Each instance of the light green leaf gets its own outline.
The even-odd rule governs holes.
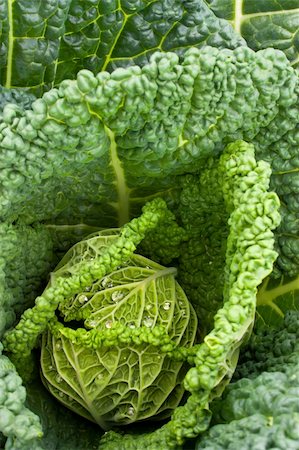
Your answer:
[[[147,336],[151,329],[156,329],[156,340],[159,334],[157,326],[163,326],[172,341],[186,348],[192,346],[195,337],[197,321],[195,313],[175,279],[176,269],[163,267],[139,255],[133,255],[126,263],[90,285],[85,291],[78,292],[75,297],[59,306],[65,321],[84,319],[85,328],[98,332],[97,336],[87,340],[92,333],[86,333],[84,340],[80,336],[80,329],[76,331],[53,324],[43,337],[41,363],[44,384],[57,399],[69,408],[86,418],[97,423],[104,429],[109,428],[114,424],[122,425],[149,418],[162,419],[167,417],[179,403],[184,392],[183,381],[187,368],[182,361],[172,360],[170,356],[163,351],[162,338],[159,345],[142,342],[142,336]],[[84,259],[96,258],[118,236],[99,234],[77,244],[65,257],[51,278],[55,284],[55,278],[75,270],[77,262],[83,255]],[[128,346],[125,341],[125,337],[130,332],[137,336],[137,330],[141,331],[139,345],[133,342]],[[96,339],[107,335],[107,343],[95,345]],[[122,331],[118,341],[116,337],[117,326],[122,326]]]

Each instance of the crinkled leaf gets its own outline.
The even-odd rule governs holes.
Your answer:
[[[39,440],[43,434],[40,421],[38,416],[25,406],[26,394],[26,390],[22,384],[22,380],[16,371],[16,369],[7,356],[2,355],[3,346],[0,342],[0,426],[0,430],[8,439],[5,446],[6,450],[13,449],[28,449],[32,441]]]
[[[235,381],[227,387],[221,399],[217,399],[212,405],[213,415],[213,426],[198,439],[196,449],[215,450],[221,450],[238,448],[247,449],[257,448],[264,450],[271,448],[284,449],[287,444],[287,449],[298,450],[299,412],[298,394],[299,386],[298,364],[299,356],[298,325],[299,311],[289,311],[280,325],[277,329],[271,327],[260,329],[252,335],[248,345],[241,352],[241,362],[234,377]]]
[[[53,253],[53,245],[50,234],[47,229],[41,225],[32,226],[2,224],[0,226],[0,295],[1,299],[0,332],[0,337],[2,337],[5,330],[12,326],[19,315],[32,303],[39,292],[44,282],[56,259]]]
[[[284,372],[288,371],[289,367],[294,365],[297,369],[299,358],[299,329],[298,325],[299,319],[299,311],[293,310],[287,311],[282,321],[275,328],[267,326],[261,327],[258,322],[253,334],[248,344],[241,350],[241,359],[234,375],[234,379],[247,378],[254,378],[262,372]]]
[[[60,225],[84,223],[100,227],[119,226],[138,214],[142,205],[154,196],[162,195],[173,209],[177,210],[179,190],[177,175],[199,171],[206,166],[208,157],[217,155],[222,151],[226,143],[241,138],[254,143],[258,157],[271,163],[273,170],[271,186],[280,196],[283,205],[282,212],[283,218],[276,242],[279,251],[278,270],[293,276],[298,272],[298,183],[298,81],[297,73],[290,68],[283,54],[272,49],[255,53],[244,46],[233,51],[210,48],[188,50],[181,62],[174,53],[154,54],[150,63],[140,68],[136,66],[117,70],[110,74],[103,72],[94,77],[89,71],[81,71],[75,81],[66,80],[32,104],[32,109],[28,110],[9,104],[3,109],[2,120],[0,163],[4,166],[1,172],[3,195],[0,200],[1,215],[6,221],[21,220],[29,223],[40,220]]]

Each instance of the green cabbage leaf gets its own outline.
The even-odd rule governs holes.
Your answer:
[[[193,0],[186,2],[175,0],[119,0],[86,0],[53,0],[43,3],[38,0],[12,2],[7,0],[2,3],[0,12],[1,28],[0,76],[1,84],[8,88],[17,87],[29,87],[33,92],[40,94],[69,77],[75,77],[80,69],[89,69],[95,73],[135,64],[144,65],[155,51],[159,50],[164,52],[174,50],[181,54],[187,48],[192,46],[199,47],[209,45],[221,48],[234,48],[245,43],[243,39],[235,33],[231,25],[226,21],[216,17],[203,0]]]
[[[276,48],[284,52],[294,67],[298,68],[299,64],[299,42],[298,38],[299,22],[299,9],[297,0],[260,0],[256,2],[249,0],[205,0],[217,17],[226,19],[234,28],[237,33],[245,39],[249,47],[255,50],[258,50],[270,47]]]

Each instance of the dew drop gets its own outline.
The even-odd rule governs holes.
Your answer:
[[[114,286],[112,282],[109,282],[107,285],[108,288],[112,288]]]
[[[99,374],[97,375],[95,380],[96,384],[101,384],[103,380],[103,374]]]
[[[105,327],[109,329],[110,328],[112,327],[113,323],[113,321],[112,320],[108,320],[107,322],[106,320]]]
[[[60,391],[58,394],[61,398],[64,397],[64,393]]]
[[[55,347],[56,350],[61,350],[62,346],[61,341],[60,340],[56,342]]]
[[[88,297],[85,295],[80,295],[78,299],[80,304],[82,304],[88,301]]]
[[[129,407],[128,410],[127,414],[130,416],[133,416],[135,412],[135,409],[133,407]]]
[[[91,328],[95,328],[97,326],[98,322],[95,320],[91,320],[89,321],[88,322],[88,326],[93,327]]]
[[[186,311],[187,310],[183,309],[181,310],[181,314],[183,317],[186,316]]]
[[[106,288],[109,282],[108,278],[107,277],[103,278],[103,279],[101,283],[102,287],[105,288]]]
[[[145,326],[149,328],[153,326],[154,322],[153,318],[152,318],[148,316],[143,320],[144,327]]]
[[[54,368],[51,364],[48,368],[48,370],[53,370]]]
[[[89,292],[91,291],[92,287],[93,286],[88,286],[84,288],[84,291]]]
[[[184,302],[183,301],[179,301],[179,306],[182,307],[184,306]]]
[[[149,304],[145,306],[145,309],[148,311],[152,309],[153,307],[153,305],[151,304]]]
[[[152,268],[148,265],[146,265],[145,267],[146,269],[150,269]]]
[[[121,291],[115,291],[113,292],[111,297],[113,302],[117,302],[121,300],[124,296],[124,293]]]
[[[62,381],[62,377],[59,375],[58,374],[55,378],[55,379],[57,383],[61,383]]]
[[[163,305],[163,309],[165,310],[169,310],[171,307],[171,303],[169,302],[165,302]]]
[[[128,325],[129,328],[134,329],[136,327],[134,323],[135,322],[130,322]]]

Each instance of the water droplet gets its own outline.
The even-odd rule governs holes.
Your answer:
[[[82,304],[88,301],[88,297],[85,295],[80,295],[78,298],[80,304]]]
[[[181,315],[184,316],[186,316],[186,310],[184,309],[181,310]]]
[[[84,291],[89,292],[91,291],[92,287],[93,286],[88,286],[84,288]]]
[[[89,320],[88,322],[88,326],[91,326],[89,327],[95,328],[97,326],[98,322],[95,320]]]
[[[109,282],[107,285],[108,288],[112,288],[114,286],[112,282]]]
[[[148,265],[146,265],[145,267],[146,269],[150,269],[152,268]]]
[[[129,328],[134,329],[136,327],[134,323],[135,322],[130,322],[128,325]]]
[[[143,321],[144,326],[148,327],[148,328],[153,326],[154,322],[154,319],[148,316],[149,317],[145,317]]]
[[[57,383],[61,383],[62,381],[62,377],[59,375],[58,374],[55,378],[55,379]]]
[[[152,309],[153,307],[153,305],[151,304],[147,304],[149,305],[146,305],[145,309],[148,311]]]
[[[208,261],[210,262],[207,264],[212,265],[212,261]]]
[[[103,279],[101,283],[102,287],[105,288],[106,288],[109,282],[108,278],[107,277],[103,278]]]
[[[184,306],[184,302],[183,301],[179,301],[179,306],[182,307]]]
[[[51,364],[48,368],[48,370],[53,370],[54,368]]]
[[[169,310],[171,307],[171,303],[169,302],[165,302],[163,305],[163,309],[165,310]]]
[[[58,394],[61,398],[64,397],[64,393],[60,391]]]
[[[133,407],[129,407],[128,410],[127,414],[130,416],[133,416],[135,412],[135,409]]]
[[[60,340],[56,342],[55,347],[56,350],[61,350],[62,346],[61,341]]]
[[[122,266],[120,265],[115,268],[118,270],[122,269]]]
[[[107,328],[111,328],[113,324],[113,321],[112,320],[108,320],[107,322],[106,320],[105,327]]]
[[[124,296],[124,293],[121,291],[114,291],[112,294],[111,299],[112,297],[112,301],[117,302],[121,300]]]

